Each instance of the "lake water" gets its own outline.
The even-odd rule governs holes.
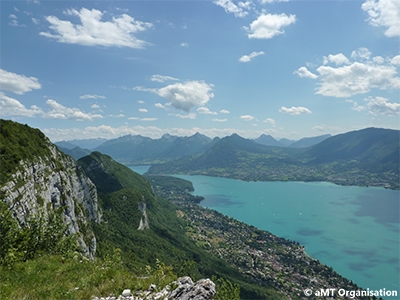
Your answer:
[[[347,187],[321,182],[310,183],[298,182],[245,182],[238,180],[216,177],[180,175],[178,177],[191,181],[196,189],[193,194],[205,197],[200,205],[214,209],[226,215],[268,231],[278,236],[297,241],[306,247],[306,252],[311,256],[332,267],[343,276],[352,280],[363,288],[395,290],[400,294],[400,256],[399,191],[386,190],[381,188]],[[148,169],[137,169],[133,167],[135,171],[143,173]]]

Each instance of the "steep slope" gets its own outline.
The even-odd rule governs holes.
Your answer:
[[[332,137],[311,148],[307,153],[313,158],[310,163],[314,164],[329,163],[335,161],[352,161],[357,162],[366,168],[371,169],[398,171],[399,162],[400,132],[395,130],[376,128],[367,128],[362,130],[349,132]]]
[[[93,152],[88,156],[81,158],[78,162],[98,188],[101,207],[104,211],[102,224],[93,225],[98,242],[98,257],[104,257],[116,247],[122,249],[122,259],[131,270],[139,271],[159,260],[167,265],[171,265],[178,274],[189,275],[195,278],[216,276],[223,277],[240,284],[242,295],[246,298],[263,298],[265,294],[275,295],[274,291],[267,287],[260,287],[253,285],[251,280],[239,272],[224,261],[209,254],[205,250],[201,249],[187,237],[185,229],[187,225],[179,216],[179,208],[164,199],[156,197],[148,179],[132,171],[127,167],[116,162],[109,156],[97,152]],[[147,223],[149,226],[141,226]]]
[[[256,142],[263,145],[267,146],[271,146],[284,147],[285,145],[275,139],[270,135],[268,135],[262,134],[261,136],[253,140]]]
[[[57,145],[58,149],[64,153],[68,155],[73,157],[76,161],[77,160],[82,157],[89,155],[91,152],[91,151],[87,149],[83,149],[78,146],[75,147],[70,149],[68,148],[63,147],[59,145]]]
[[[81,169],[72,158],[62,153],[39,130],[10,121],[0,120],[0,153],[1,157],[0,186],[0,201],[6,203],[21,227],[29,226],[31,218],[40,216],[46,219],[53,211],[61,211],[64,223],[68,225],[68,234],[77,234],[80,247],[87,256],[93,257],[96,250],[96,240],[91,228],[89,220],[98,223],[102,217],[98,208],[96,188],[89,178],[84,175]]]
[[[318,136],[312,137],[306,137],[294,142],[289,145],[289,147],[300,148],[309,147],[317,144],[331,137],[330,133],[325,135]]]
[[[174,159],[182,157],[193,154],[197,152],[206,148],[212,141],[211,139],[206,136],[199,133],[193,135],[188,137],[177,137],[169,148],[159,155],[162,157],[168,159]]]

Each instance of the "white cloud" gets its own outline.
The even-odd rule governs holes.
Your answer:
[[[55,101],[50,99],[45,102],[49,109],[50,110],[46,111],[36,105],[32,105],[30,109],[25,107],[22,103],[17,100],[0,93],[0,116],[14,116],[33,117],[37,116],[45,118],[62,119],[70,119],[80,121],[86,120],[87,121],[91,121],[97,118],[102,118],[102,116],[98,114],[88,114],[83,112],[76,108],[69,108],[62,105]]]
[[[169,85],[159,89],[155,92],[160,96],[167,99],[174,108],[188,112],[190,111],[190,109],[196,106],[204,106],[210,99],[214,97],[214,94],[211,92],[213,85],[200,81],[190,81],[183,83],[177,83]]]
[[[370,97],[366,99],[365,100],[370,113],[374,115],[399,116],[400,116],[400,103],[398,103],[388,102],[388,99],[381,97]]]
[[[396,65],[400,65],[400,55],[396,55],[398,56],[393,57],[390,62],[391,64]]]
[[[378,64],[383,64],[385,61],[383,57],[379,56],[376,56],[372,58],[373,62],[377,63]]]
[[[189,47],[189,44],[187,42],[183,42],[179,45],[182,47]]]
[[[154,106],[158,108],[160,108],[165,109],[165,106],[160,103],[156,103]]]
[[[0,69],[0,89],[3,90],[10,91],[16,94],[23,94],[27,92],[31,91],[35,89],[41,89],[41,84],[39,83],[37,78],[33,77],[27,77],[24,75],[20,75]]]
[[[217,122],[225,122],[228,120],[226,119],[219,119],[216,118],[212,119],[212,121]]]
[[[352,109],[356,111],[360,112],[366,109],[366,107],[364,106],[359,105],[357,102],[353,102],[353,106]]]
[[[159,119],[155,118],[141,118],[140,121],[147,121],[145,122],[151,121],[155,121]]]
[[[368,22],[373,26],[382,26],[387,28],[384,34],[388,37],[393,37],[400,36],[400,1],[396,0],[367,0],[361,5],[362,9],[368,13],[369,17]]]
[[[255,117],[250,115],[244,115],[240,116],[240,119],[246,121],[251,121],[255,119]]]
[[[108,117],[119,118],[124,118],[125,116],[125,115],[121,113],[117,115],[108,115]]]
[[[342,97],[349,97],[358,94],[366,93],[375,88],[377,89],[400,88],[400,78],[395,76],[397,72],[394,66],[374,65],[366,64],[358,62],[354,62],[353,64],[337,68],[326,66],[320,66],[317,70],[320,74],[321,81],[317,90],[316,94],[320,94],[325,96]]]
[[[198,113],[201,114],[208,114],[215,115],[218,113],[209,110],[207,107],[199,107],[197,110]]]
[[[137,103],[142,104],[146,103],[142,100],[138,100]]]
[[[260,0],[258,1],[262,4],[267,4],[268,2],[268,4],[276,2],[287,2],[290,0]]]
[[[58,19],[56,16],[48,16],[44,18],[50,23],[49,28],[55,33],[45,32],[39,32],[42,36],[55,39],[60,43],[76,44],[88,46],[101,46],[110,47],[114,46],[119,47],[144,48],[148,43],[142,40],[137,39],[134,34],[152,27],[152,23],[137,21],[133,18],[125,13],[118,17],[114,17],[109,21],[102,21],[104,13],[95,9],[90,10],[82,7],[80,11],[73,9],[65,11],[66,16],[78,16],[82,24],[74,24],[70,21]]]
[[[324,57],[324,64],[327,64],[328,62],[332,62],[336,64],[336,65],[349,64],[350,62],[347,58],[346,56],[341,53],[334,55],[331,54],[327,56],[329,57]]]
[[[365,47],[361,47],[357,49],[353,51],[352,50],[351,57],[354,59],[359,59],[368,60],[370,57],[372,53],[366,48]]]
[[[299,77],[303,78],[307,78],[316,79],[318,76],[309,71],[306,67],[300,67],[299,69],[293,72],[293,73],[298,75]]]
[[[279,112],[286,114],[294,115],[307,114],[311,114],[312,112],[308,109],[304,107],[296,107],[292,106],[291,108],[287,108],[283,106],[279,109]]]
[[[30,109],[25,107],[22,103],[15,99],[7,96],[0,92],[0,116],[14,116],[33,117],[37,115],[41,115],[43,112],[40,108],[36,106],[32,106]]]
[[[196,119],[196,114],[194,113],[190,113],[186,115],[178,114],[169,114],[170,116],[174,116],[184,119]]]
[[[138,111],[142,113],[147,113],[148,111],[148,110],[143,108],[139,108]]]
[[[46,105],[50,108],[50,111],[44,113],[44,117],[48,118],[61,119],[70,119],[80,121],[91,121],[97,118],[103,118],[101,115],[97,114],[88,114],[83,112],[76,108],[69,108],[62,105],[57,102],[57,101],[50,99],[46,101]]]
[[[101,95],[95,95],[97,94],[91,95],[92,94],[88,94],[78,97],[81,99],[106,99],[106,97]]]
[[[344,55],[330,55],[324,58],[324,64],[315,69],[319,73],[318,77],[304,66],[293,72],[301,77],[306,77],[315,79],[319,77],[320,81],[317,84],[316,94],[320,94],[325,96],[338,97],[350,97],[354,95],[367,93],[374,89],[386,90],[389,89],[400,89],[400,78],[397,71],[396,65],[400,63],[400,56],[384,59],[379,56],[371,57],[371,52],[366,48],[359,48],[351,53],[351,57],[353,61],[349,61]],[[327,65],[332,62],[335,65]],[[344,65],[340,64],[347,63]]]
[[[214,0],[213,3],[224,8],[227,13],[232,13],[236,16],[235,17],[244,17],[249,13],[245,10],[247,9],[246,5],[243,5],[244,3],[243,4],[239,6],[234,3],[230,0]]]
[[[152,81],[159,82],[163,82],[171,80],[176,81],[180,79],[178,79],[170,76],[166,76],[157,74],[156,75],[152,75],[150,79]]]
[[[266,119],[262,122],[273,125],[274,127],[276,123],[276,121],[275,120],[271,118],[268,118]]]
[[[225,114],[229,114],[230,112],[230,111],[223,109],[224,110],[220,110],[220,113]]]
[[[258,52],[253,52],[249,55],[245,55],[240,58],[239,61],[242,62],[249,62],[254,58],[261,55],[264,55],[264,52],[262,51]]]
[[[90,108],[96,109],[100,108],[100,106],[96,104],[94,104],[90,106],[92,107]]]
[[[255,20],[251,23],[249,29],[248,27],[244,27],[249,34],[248,35],[249,38],[264,39],[269,39],[277,35],[283,34],[285,32],[282,28],[296,22],[296,15],[287,15],[283,13],[278,15],[279,14],[265,14],[263,13]]]

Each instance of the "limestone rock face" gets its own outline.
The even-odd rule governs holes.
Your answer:
[[[32,161],[21,161],[17,172],[12,175],[12,180],[8,181],[4,186],[0,187],[0,200],[9,204],[14,216],[18,221],[21,226],[24,226],[31,215],[41,215],[46,217],[49,211],[58,209],[62,209],[63,213],[64,224],[68,225],[68,233],[78,234],[78,241],[84,253],[87,257],[93,258],[96,250],[96,240],[94,234],[90,228],[88,220],[100,222],[101,218],[101,214],[98,205],[97,191],[95,186],[90,179],[86,176],[81,168],[74,159],[60,152],[54,145],[49,142],[48,145],[51,155],[44,157],[39,157]]]
[[[157,288],[153,283],[147,291],[137,291],[135,295],[131,294],[131,290],[124,290],[122,294],[117,297],[113,296],[97,298],[93,296],[93,300],[156,300],[170,300],[174,299],[179,300],[208,300],[213,299],[216,294],[215,284],[209,279],[202,279],[194,283],[190,277],[182,277],[163,288],[160,292],[156,292]],[[172,291],[170,287],[175,287]]]

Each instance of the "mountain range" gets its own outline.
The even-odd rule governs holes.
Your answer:
[[[399,130],[372,128],[367,128],[362,130],[350,132],[327,138],[315,145],[306,148],[280,147],[267,146],[257,143],[253,140],[243,138],[235,134],[215,142],[212,147],[201,153],[161,164],[152,166],[148,174],[198,174],[227,177],[248,180],[254,180],[267,181],[271,180],[330,181],[338,184],[351,185],[377,186],[397,189],[400,187],[399,180]]]
[[[109,140],[97,139],[62,141],[55,143],[63,152],[77,159],[89,154],[91,151],[97,151],[109,155],[119,162],[129,165],[148,164],[160,163],[190,155],[206,150],[221,139],[219,137],[212,139],[200,133],[187,137],[180,137],[167,134],[158,139],[154,139],[138,135],[128,135]],[[299,148],[312,146],[330,137],[330,134],[320,136],[301,139],[297,141],[285,139],[276,140],[270,135],[263,134],[258,138],[253,140],[258,143],[266,146],[287,147],[292,147]]]

